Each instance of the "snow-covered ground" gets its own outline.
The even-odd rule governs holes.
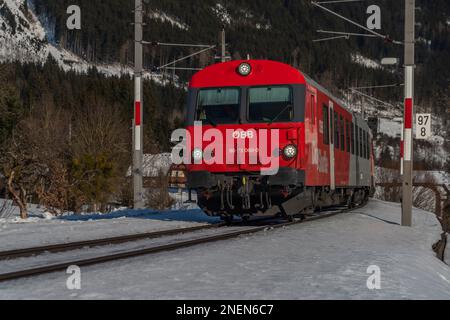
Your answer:
[[[71,291],[66,288],[67,275],[63,272],[4,283],[0,287],[0,299],[22,299],[27,298],[52,299],[283,299],[450,299],[450,267],[439,261],[431,249],[431,245],[440,238],[441,228],[434,215],[420,210],[414,212],[414,229],[399,227],[400,207],[395,204],[372,200],[366,208],[327,219],[308,223],[280,230],[275,230],[212,244],[83,268],[81,276],[81,291]],[[381,290],[371,290],[367,289],[367,281],[370,276],[367,271],[370,266],[378,266],[381,271]],[[104,228],[123,230],[127,225],[114,225],[114,219],[103,221],[110,225],[97,225],[99,233]],[[53,233],[47,224],[21,225],[26,228],[39,227],[41,233]],[[14,224],[15,235],[10,234],[9,241],[22,237],[27,233]],[[148,221],[149,225],[156,221],[137,219],[141,223]]]
[[[190,227],[203,224],[218,223],[219,219],[209,217],[203,214],[195,204],[184,204],[188,199],[187,192],[176,192],[171,195],[177,200],[172,210],[166,211],[140,210],[130,210],[126,209],[118,210],[109,214],[91,214],[73,215],[67,214],[61,217],[54,217],[44,211],[45,210],[34,205],[29,206],[30,219],[24,220],[19,218],[17,208],[11,207],[11,217],[0,219],[0,251],[44,245],[119,236],[137,233],[144,233],[172,229]],[[0,209],[5,200],[0,200]]]
[[[201,224],[213,223],[219,221],[216,219],[211,219],[198,210],[182,210],[167,212],[158,212],[147,210],[136,211],[130,210],[124,210],[106,215],[94,215],[70,216],[48,220],[41,218],[34,217],[28,222],[17,219],[0,221],[0,233],[1,237],[0,246],[0,251],[18,248],[58,243],[61,243],[93,239],[164,230],[188,227]]]

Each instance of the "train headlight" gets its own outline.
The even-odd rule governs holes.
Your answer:
[[[241,63],[238,68],[238,73],[242,76],[247,76],[251,73],[252,69],[251,65],[248,63]]]
[[[195,162],[199,162],[203,160],[203,151],[200,149],[194,149],[193,153],[192,154],[193,159]]]
[[[296,157],[298,153],[298,151],[297,146],[293,145],[288,145],[283,149],[283,153],[286,158],[288,159],[292,159]]]

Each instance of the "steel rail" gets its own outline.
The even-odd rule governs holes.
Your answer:
[[[54,253],[59,252],[71,251],[76,249],[80,249],[88,247],[94,247],[114,244],[118,244],[140,240],[147,239],[152,239],[167,236],[216,228],[223,227],[224,223],[207,225],[185,228],[166,230],[130,235],[98,239],[67,243],[18,249],[0,252],[0,260],[10,259],[22,257],[28,257],[48,252]]]
[[[73,265],[80,267],[94,265],[114,261],[126,259],[140,256],[176,250],[201,244],[211,243],[234,238],[244,235],[254,234],[269,229],[277,229],[332,217],[342,213],[349,212],[362,207],[366,205],[366,202],[362,205],[354,208],[330,212],[331,213],[318,214],[302,220],[271,225],[258,226],[254,227],[249,227],[244,230],[234,231],[212,236],[202,237],[197,239],[180,241],[165,245],[161,245],[142,249],[128,251],[120,253],[95,257],[93,258],[69,261],[51,265],[16,271],[4,274],[0,274],[0,282],[14,280],[27,277],[40,275],[54,272],[64,270]]]

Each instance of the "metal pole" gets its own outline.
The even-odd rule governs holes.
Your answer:
[[[221,34],[221,61],[222,63],[226,62],[226,38],[225,29],[222,29]]]
[[[404,125],[404,141],[403,176],[402,219],[402,226],[412,226],[412,208],[413,168],[413,137],[412,132],[413,126],[414,104],[414,79],[415,57],[415,0],[405,0],[405,102]]]
[[[140,209],[144,208],[143,193],[143,129],[142,122],[143,116],[142,89],[143,83],[142,79],[143,69],[143,49],[142,45],[143,35],[143,13],[142,0],[135,0],[135,61],[135,76],[134,74],[135,88],[134,115],[133,142],[133,185],[134,207],[136,209]]]

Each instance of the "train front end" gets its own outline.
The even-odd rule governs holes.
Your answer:
[[[287,65],[272,61],[251,60],[247,61],[234,61],[213,65],[194,75],[190,83],[186,124],[190,142],[187,149],[190,153],[187,166],[188,187],[197,192],[199,205],[208,215],[219,216],[228,219],[234,215],[246,217],[257,214],[271,214],[279,211],[280,204],[301,193],[305,183],[304,156],[305,137],[304,116],[306,83],[303,75],[297,70]]]

